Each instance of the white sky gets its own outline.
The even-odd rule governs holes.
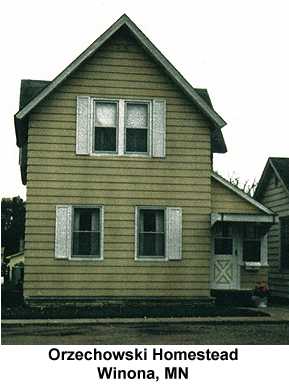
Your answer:
[[[228,122],[223,132],[228,149],[228,154],[215,156],[215,168],[226,177],[234,174],[240,176],[243,181],[259,178],[268,156],[289,156],[288,98],[289,80],[289,60],[288,45],[289,29],[287,1],[191,0],[166,1],[148,0],[144,2],[125,0],[38,1],[28,0],[22,1],[11,0],[2,4],[0,30],[2,39],[1,50],[1,100],[2,134],[1,138],[2,196],[11,197],[17,195],[25,197],[25,189],[21,183],[13,121],[13,115],[18,110],[20,79],[36,79],[51,80],[93,41],[124,13],[130,17],[193,86],[208,88],[215,110]]]

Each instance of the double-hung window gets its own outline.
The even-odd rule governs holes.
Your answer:
[[[136,207],[136,258],[138,260],[182,260],[182,209],[169,207],[164,208],[156,207]]]
[[[280,217],[280,264],[282,269],[288,270],[289,268],[289,216],[285,216],[287,217]]]
[[[138,226],[138,256],[142,258],[150,258],[154,257],[159,258],[165,258],[165,215],[163,209],[139,209]]]
[[[73,241],[72,258],[100,258],[101,254],[101,233],[100,229],[101,225],[100,218],[100,208],[74,208],[73,217]]]
[[[85,96],[77,96],[76,141],[76,154],[83,155],[109,155],[129,156],[138,155],[156,157],[161,158],[165,157],[166,123],[166,104],[165,100],[159,99],[146,100],[114,99],[104,99]]]
[[[81,206],[61,205],[56,207],[56,217],[55,240],[55,256],[57,259],[86,260],[101,260],[103,257],[103,206]]]
[[[149,129],[149,103],[143,103],[125,102],[125,114],[124,118],[125,122],[125,153],[148,153]]]
[[[112,153],[116,153],[117,149],[118,118],[118,104],[115,102],[95,101],[94,106],[94,151],[97,152]]]

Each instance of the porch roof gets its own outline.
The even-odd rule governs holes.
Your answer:
[[[272,214],[271,215],[267,214],[254,214],[232,213],[213,213],[215,212],[211,213],[211,226],[214,226],[215,223],[220,222],[229,222],[258,223],[262,223],[271,225],[277,222],[278,222],[278,218],[276,215]]]

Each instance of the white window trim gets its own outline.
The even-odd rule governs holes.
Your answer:
[[[268,235],[266,232],[266,234],[260,237],[260,261],[258,262],[248,261],[244,261],[243,256],[243,242],[244,240],[241,236],[240,241],[241,252],[242,256],[241,265],[247,267],[267,267],[269,266],[268,261]]]
[[[152,114],[152,99],[110,98],[90,97],[90,106],[92,113],[91,112],[90,124],[91,146],[89,153],[91,156],[95,156],[97,157],[102,156],[121,157],[119,156],[130,157],[139,157],[148,158],[152,157]],[[126,103],[144,104],[148,104],[148,142],[147,140],[148,149],[147,153],[135,152],[126,152],[125,149],[125,106]],[[114,152],[103,151],[103,152],[94,150],[94,139],[95,135],[94,128],[95,104],[97,102],[111,102],[117,104],[117,108],[116,147],[116,151]]]
[[[118,151],[119,147],[119,134],[120,126],[119,128],[120,115],[119,117],[120,112],[119,110],[120,106],[118,101],[120,100],[116,99],[96,98],[95,98],[90,98],[90,106],[92,113],[91,112],[90,127],[91,143],[90,154],[93,155],[104,155],[113,156],[119,155]],[[116,104],[117,109],[116,114],[117,118],[116,129],[116,151],[95,151],[94,147],[95,145],[95,129],[94,125],[95,117],[95,103],[97,102],[101,103],[102,102],[110,102]]]
[[[166,233],[167,211],[167,207],[157,206],[137,206],[135,209],[135,257],[135,261],[148,262],[154,261],[155,262],[165,262],[169,261],[166,246],[166,238],[167,234]],[[163,257],[147,257],[139,256],[138,253],[138,229],[139,215],[139,211],[143,209],[152,210],[163,210],[164,212],[164,218],[165,242],[164,246],[165,252],[165,256]]]
[[[71,252],[68,258],[69,261],[91,261],[89,262],[102,261],[104,258],[104,206],[102,205],[84,205],[78,204],[80,205],[71,205],[72,209],[71,232]],[[78,208],[83,208],[100,209],[100,232],[101,236],[100,237],[100,257],[93,257],[95,258],[89,257],[74,257],[72,256],[73,248],[73,236],[74,214],[74,210]]]
[[[138,156],[151,157],[152,155],[152,142],[151,144],[152,138],[152,101],[150,100],[139,100],[125,99],[121,99],[121,102],[122,100],[124,106],[123,111],[124,115],[122,120],[124,124],[123,130],[123,137],[124,141],[123,146],[123,151],[124,152],[119,155],[130,156]],[[143,153],[139,152],[126,152],[126,131],[125,124],[126,108],[126,104],[129,104],[127,103],[140,104],[146,104],[148,107],[148,124],[147,131],[148,129],[147,136],[147,145],[148,149],[146,153],[144,151]]]

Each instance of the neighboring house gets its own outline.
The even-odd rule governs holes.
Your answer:
[[[259,201],[263,203],[279,216],[279,222],[273,225],[270,230],[268,238],[268,257],[270,265],[269,280],[270,287],[273,296],[289,299],[289,158],[284,158],[270,157],[267,162],[255,192],[255,198]]]
[[[24,268],[24,253],[25,252],[21,251],[14,254],[7,256],[8,265],[9,269],[9,280],[16,284],[23,282]]]
[[[24,293],[26,300],[84,300],[127,298],[209,300],[212,288],[229,290],[252,289],[258,280],[267,278],[266,232],[274,221],[272,212],[213,172],[213,153],[226,153],[226,147],[221,130],[225,123],[213,108],[206,90],[193,88],[125,14],[93,43],[51,82],[26,80],[21,83],[20,109],[15,116],[17,144],[20,148],[20,164],[23,183],[27,185],[27,203],[25,249],[25,272]]]

